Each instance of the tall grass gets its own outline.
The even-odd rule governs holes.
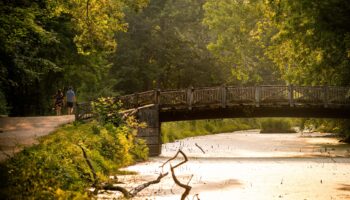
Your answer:
[[[255,119],[217,119],[213,120],[203,120],[187,121],[171,122],[163,123],[161,128],[162,138],[163,143],[172,142],[179,139],[183,139],[183,138],[196,136],[227,132],[231,132],[239,130],[243,130],[259,128],[259,122]]]

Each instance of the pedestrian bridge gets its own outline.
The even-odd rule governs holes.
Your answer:
[[[137,109],[137,115],[139,120],[147,123],[148,127],[139,131],[139,137],[144,138],[150,146],[150,155],[159,155],[161,147],[160,126],[162,122],[185,120],[224,118],[263,117],[301,117],[324,118],[350,118],[350,87],[324,86],[295,86],[291,85],[287,86],[228,86],[197,88],[193,88],[174,90],[153,90],[117,97],[116,100],[122,101],[124,109]],[[76,113],[76,119],[82,119],[91,115],[89,105],[80,104]]]

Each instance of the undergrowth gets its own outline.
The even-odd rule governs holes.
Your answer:
[[[280,118],[267,118],[265,119],[261,119],[260,122],[260,129],[261,127],[260,133],[293,133],[297,132],[293,129],[292,125],[292,121],[290,119]]]

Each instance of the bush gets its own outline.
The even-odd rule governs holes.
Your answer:
[[[287,119],[281,119],[269,118],[267,119],[262,119],[260,122],[260,126],[261,130],[260,133],[294,133],[296,132],[293,128],[292,130],[291,122]]]
[[[92,110],[95,117],[99,122],[99,123],[104,124],[111,123],[117,126],[123,121],[122,116],[119,112],[121,108],[122,104],[120,101],[116,101],[114,98],[110,97],[105,97],[107,98],[101,97],[103,98],[99,98],[91,103],[92,107]]]

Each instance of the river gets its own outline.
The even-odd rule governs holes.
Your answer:
[[[132,187],[138,184],[155,179],[161,171],[168,171],[170,166],[160,167],[163,163],[175,154],[179,148],[189,157],[189,161],[174,171],[180,182],[189,183],[192,188],[188,199],[193,199],[197,193],[200,200],[206,199],[225,200],[229,199],[248,200],[267,200],[278,199],[301,200],[317,200],[350,199],[350,145],[341,143],[336,139],[323,134],[316,133],[308,134],[259,134],[258,129],[250,131],[242,131],[189,138],[163,145],[161,156],[152,158],[148,161],[131,166],[125,169],[138,172],[138,175],[119,176],[119,180],[125,183],[124,187]],[[153,185],[141,192],[136,199],[179,199],[184,190],[174,184],[171,176],[166,176],[159,184]],[[174,160],[173,165],[181,160]],[[109,198],[114,196],[110,193]]]

